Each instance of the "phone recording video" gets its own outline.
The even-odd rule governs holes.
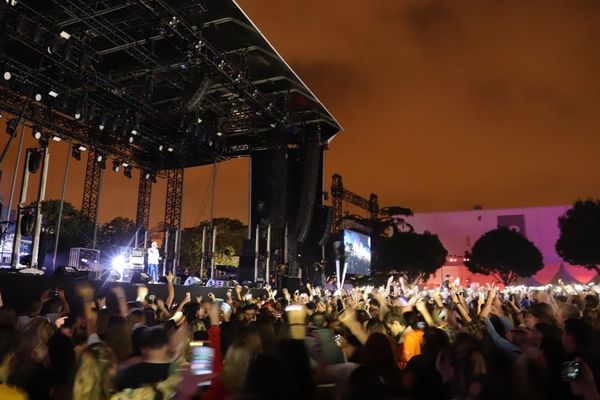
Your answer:
[[[561,376],[563,380],[570,381],[578,379],[581,371],[581,367],[580,362],[576,361],[570,361],[562,363],[561,368]]]
[[[191,357],[190,370],[192,374],[197,375],[211,374],[213,372],[213,368],[215,351],[212,347],[206,346],[206,342],[190,342]],[[205,385],[210,385],[210,381],[202,383]]]

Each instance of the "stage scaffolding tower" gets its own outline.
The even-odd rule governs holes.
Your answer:
[[[96,247],[97,226],[98,218],[98,214],[102,184],[102,179],[104,167],[103,163],[98,161],[98,157],[102,155],[91,148],[88,155],[82,202],[81,212],[83,216],[93,223],[92,238],[90,245],[94,248]]]
[[[140,171],[136,217],[136,234],[134,246],[137,247],[145,247],[148,245],[147,240],[147,233],[149,225],[150,209],[151,202],[152,182],[149,178],[148,180],[146,171]]]
[[[180,251],[181,243],[181,226],[182,212],[183,190],[184,172],[183,168],[167,170],[167,187],[164,226],[165,231],[164,254],[164,274],[171,270],[175,275],[179,262]]]

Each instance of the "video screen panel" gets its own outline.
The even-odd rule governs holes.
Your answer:
[[[371,240],[370,236],[349,230],[344,230],[344,237],[345,257],[347,270],[346,274],[367,275],[371,275]]]

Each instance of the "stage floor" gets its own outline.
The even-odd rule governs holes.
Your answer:
[[[5,303],[14,307],[18,312],[22,312],[30,300],[37,298],[46,290],[57,288],[63,289],[71,306],[72,310],[77,311],[80,307],[80,302],[75,293],[75,284],[81,280],[68,277],[60,277],[38,276],[19,273],[0,272],[0,292]],[[217,298],[226,298],[227,288],[206,287],[198,285],[175,285],[175,302],[179,303],[185,297],[186,293],[190,292],[192,299],[200,295],[206,298],[211,291]],[[101,281],[92,280],[88,282],[95,288],[96,293],[108,291],[111,287],[119,286],[124,289],[128,302],[136,299],[138,285],[125,282]],[[149,294],[153,294],[164,300],[167,296],[167,284],[145,284],[149,290]],[[256,296],[266,293],[263,289],[251,289],[251,293]]]

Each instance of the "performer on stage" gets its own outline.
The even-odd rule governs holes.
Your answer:
[[[157,242],[153,241],[150,248],[148,248],[148,273],[151,279],[151,283],[158,283],[159,278],[158,275],[158,268],[159,260],[161,260],[157,246]]]

